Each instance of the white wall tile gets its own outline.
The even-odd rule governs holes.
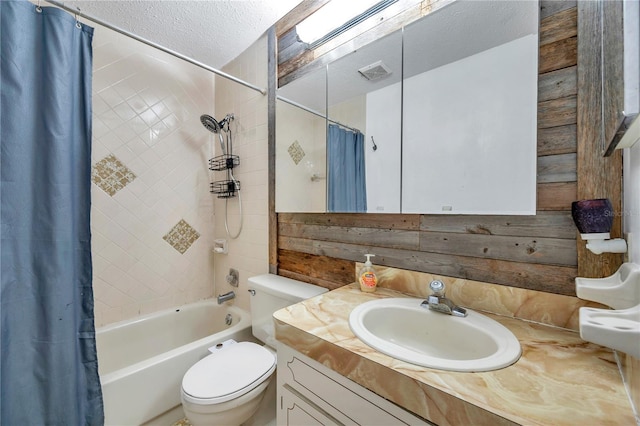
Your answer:
[[[208,186],[207,158],[203,154],[203,144],[208,143],[209,133],[198,123],[201,113],[214,113],[213,95],[214,79],[210,73],[98,26],[94,35],[93,114],[93,136],[92,159],[94,164],[112,153],[137,176],[134,180],[112,196],[92,185],[92,214],[94,290],[96,325],[100,326],[171,306],[213,296],[213,264],[210,260],[211,240],[214,234],[213,207]],[[164,240],[163,236],[187,215],[188,221],[202,236],[182,255]]]

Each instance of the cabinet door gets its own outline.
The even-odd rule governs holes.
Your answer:
[[[280,343],[278,347],[278,368],[277,372],[279,406],[279,416],[278,424],[286,424],[280,417],[285,417],[284,402],[284,392],[295,393],[301,400],[313,405],[319,413],[323,413],[334,422],[329,424],[340,424],[376,426],[401,425],[425,425],[430,424],[350,380],[325,367],[321,364]]]
[[[305,398],[292,391],[289,386],[285,386],[280,393],[280,399],[279,403],[281,404],[278,420],[278,425],[295,426],[303,425],[308,426],[331,426],[340,424],[332,418],[325,412]]]

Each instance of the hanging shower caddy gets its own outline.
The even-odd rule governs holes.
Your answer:
[[[218,196],[218,198],[233,198],[240,189],[240,180],[232,179],[231,170],[240,165],[240,159],[237,155],[223,154],[209,160],[209,169],[218,172],[227,170],[227,179],[211,182],[210,191]]]
[[[213,171],[226,171],[226,180],[215,181],[210,184],[210,192],[216,194],[218,198],[233,198],[240,189],[240,182],[237,180],[232,178],[231,170],[240,164],[239,156],[227,154],[222,154],[224,155],[217,156],[209,160],[209,169]]]
[[[223,154],[210,159],[208,168],[212,171],[226,171],[226,180],[215,181],[210,184],[210,192],[215,194],[220,198],[233,198],[240,189],[240,182],[233,177],[232,169],[236,167],[240,164],[239,156],[233,154],[233,146],[230,133],[229,124],[234,118],[234,114],[227,114],[224,119],[219,122],[209,115],[204,114],[200,118],[201,122],[205,128],[213,133],[217,134],[220,139],[220,143]],[[223,132],[226,132],[226,148],[224,141]]]

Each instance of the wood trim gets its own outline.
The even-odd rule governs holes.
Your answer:
[[[602,7],[604,32],[603,36],[603,45],[608,47],[602,51],[603,68],[603,112],[604,122],[602,152],[606,151],[618,130],[623,114],[624,106],[624,71],[623,66],[624,46],[623,1],[605,1]]]
[[[267,38],[267,51],[268,59],[267,63],[268,73],[267,114],[268,172],[268,206],[269,216],[268,220],[269,238],[268,248],[269,268],[269,272],[277,275],[278,269],[277,236],[278,236],[277,215],[275,211],[275,190],[276,148],[276,73],[277,66],[276,49],[276,40],[275,27],[271,27],[268,31]]]

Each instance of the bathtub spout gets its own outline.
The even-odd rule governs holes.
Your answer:
[[[217,296],[217,303],[220,304],[221,304],[227,301],[235,298],[235,294],[234,291],[230,291],[230,292],[220,295]]]

